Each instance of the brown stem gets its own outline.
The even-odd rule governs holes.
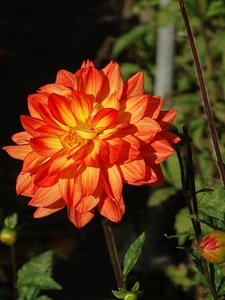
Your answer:
[[[214,102],[215,102],[222,97],[222,93],[219,86],[217,76],[215,73],[216,68],[215,67],[211,51],[210,47],[209,38],[207,32],[205,28],[203,17],[202,8],[202,1],[200,0],[196,0],[196,4],[198,17],[200,22],[200,28],[205,46],[206,52],[206,61],[208,69],[210,73],[210,82],[209,80],[211,95]]]
[[[207,262],[202,256],[202,265],[204,272],[204,274],[206,278],[209,288],[210,291],[214,299],[215,300],[217,299],[217,297],[214,284],[211,279],[211,278],[208,267]]]
[[[194,171],[192,155],[191,139],[189,136],[187,126],[183,126],[184,138],[185,143],[187,150],[187,159],[188,163],[187,168],[187,174],[185,177],[185,172],[182,159],[179,148],[177,147],[176,151],[178,158],[180,169],[181,175],[181,179],[183,194],[185,198],[191,219],[195,234],[198,244],[200,243],[201,239],[201,227],[199,222],[194,218],[192,217],[198,215],[198,208],[196,194],[194,176]]]
[[[187,150],[188,168],[188,174],[187,178],[188,182],[188,186],[190,190],[191,197],[193,206],[193,211],[195,216],[199,215],[198,214],[198,207],[196,194],[195,183],[195,179],[193,161],[192,154],[191,139],[188,132],[187,126],[183,126],[183,130],[184,136],[185,141]],[[195,219],[195,232],[198,243],[200,243],[201,239],[201,227],[199,222]]]
[[[191,144],[191,140],[189,136],[187,127],[183,126],[184,138],[187,150],[187,157],[188,163],[186,180],[185,177],[185,172],[182,159],[179,148],[176,149],[177,154],[181,172],[181,178],[183,193],[186,200],[188,209],[189,209],[189,213],[191,217],[198,214],[198,208],[196,194],[194,176],[194,169],[193,164]],[[202,257],[202,265],[204,272],[205,277],[208,284],[209,289],[214,299],[216,300],[216,293],[214,283],[211,278],[206,260]],[[197,241],[199,245],[201,241],[201,226],[199,222],[195,219],[191,218],[192,223]],[[191,202],[192,199],[192,204]]]
[[[114,273],[117,284],[117,286],[119,290],[122,288],[126,289],[126,278],[124,278],[119,260],[118,253],[115,240],[114,234],[109,222],[106,218],[103,217],[102,219],[102,223],[106,241],[110,257]]]
[[[200,88],[203,102],[208,122],[214,147],[217,159],[217,163],[220,171],[221,178],[223,182],[224,188],[225,186],[225,170],[219,145],[217,133],[212,115],[210,103],[208,98],[204,81],[200,63],[198,57],[197,51],[195,45],[193,37],[188,18],[186,11],[185,6],[182,0],[179,0],[180,6],[184,21],[188,37],[195,65],[199,83]]]

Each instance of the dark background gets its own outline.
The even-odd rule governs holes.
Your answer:
[[[74,72],[79,68],[83,60],[92,59],[100,69],[109,61],[111,47],[116,37],[129,28],[135,20],[124,20],[124,10],[125,1],[81,0],[70,1],[62,0],[33,1],[19,0],[1,0],[0,5],[0,122],[1,133],[0,146],[12,144],[11,139],[12,134],[22,130],[19,115],[28,113],[26,97],[30,94],[35,93],[39,87],[55,81],[56,72],[60,69],[64,69]],[[28,199],[15,196],[15,181],[23,163],[10,158],[3,150],[0,155],[0,185],[1,189],[0,208],[0,222],[9,214],[17,212],[19,216],[19,222],[25,224],[21,231],[16,247],[16,253],[18,267],[35,255],[49,249],[55,249],[54,277],[63,287],[63,291],[52,291],[48,293],[53,299],[100,300],[113,299],[110,289],[116,289],[116,284],[112,271],[100,221],[98,216],[83,229],[78,230],[68,221],[65,210],[44,219],[32,219],[34,209],[27,206]],[[121,257],[128,246],[145,228],[149,228],[154,211],[149,211],[146,207],[146,202],[149,192],[147,188],[125,187],[124,193],[127,209],[126,215],[121,223],[114,227]],[[174,299],[185,298],[180,289],[174,286],[164,275],[161,268],[151,268],[151,246],[151,235],[145,246],[143,255],[138,266],[129,277],[128,285],[133,285],[137,279],[141,282],[141,288],[145,288],[145,296],[141,299]],[[0,300],[12,299],[12,283],[10,253],[8,247],[0,244]],[[172,242],[164,241],[158,250],[162,256],[166,253],[166,259],[175,259],[171,253],[177,253]],[[172,233],[171,224],[164,224],[168,234]],[[167,207],[167,211],[173,218],[173,205]]]

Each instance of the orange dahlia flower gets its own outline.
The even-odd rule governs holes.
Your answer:
[[[16,186],[17,194],[32,197],[29,204],[37,208],[34,214],[36,218],[43,217],[67,207],[69,219],[78,229],[86,224],[93,218],[96,206],[100,214],[114,222],[120,221],[125,211],[125,207],[122,194],[122,187],[123,183],[134,185],[161,185],[163,181],[163,175],[159,164],[174,152],[172,145],[178,142],[179,138],[168,130],[177,112],[175,110],[161,111],[162,102],[159,97],[150,96],[143,93],[144,78],[141,72],[136,74],[127,81],[123,82],[118,64],[112,61],[99,72],[91,61],[83,62],[80,69],[74,74],[64,70],[58,72],[55,83],[43,86],[37,93],[28,97],[28,105],[30,116],[21,116],[21,122],[25,131],[14,134],[11,139],[18,145],[4,147],[10,156],[24,161],[22,170],[18,176]]]

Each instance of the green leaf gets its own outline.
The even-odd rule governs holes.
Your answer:
[[[140,285],[138,281],[133,285],[133,288],[132,286],[131,291],[136,292],[139,290]]]
[[[115,58],[123,51],[129,46],[135,44],[138,38],[143,35],[147,33],[150,29],[149,25],[145,25],[141,24],[136,26],[127,33],[119,37],[115,43],[113,47],[112,53],[112,57]]]
[[[128,291],[122,288],[120,291],[111,290],[112,294],[117,298],[119,299],[123,299],[125,296],[127,292]]]
[[[47,296],[43,295],[44,296],[41,296],[35,299],[38,300],[51,300],[53,299]]]
[[[213,190],[215,191],[211,192],[202,193],[202,197],[199,200],[199,211],[200,211],[207,215],[218,219],[222,221],[225,221],[225,201],[224,203],[225,195],[225,191],[223,187],[221,186],[216,186],[211,188],[215,189]],[[220,209],[215,209],[215,208],[219,208]]]
[[[16,285],[18,292],[19,296],[19,300],[35,300],[39,299],[38,296],[39,292],[43,289],[55,289],[59,290],[61,287],[55,280],[51,278],[52,273],[53,255],[53,251],[48,251],[43,253],[36,257],[35,257],[24,265],[23,264],[22,268],[17,272],[18,278]],[[40,298],[43,300],[50,298]]]
[[[209,7],[207,11],[206,16],[207,18],[219,16],[223,14],[224,16],[224,1],[220,1],[216,0],[218,1],[211,1],[211,4],[210,2]]]
[[[4,219],[4,226],[11,229],[15,229],[17,225],[18,219],[18,217],[17,213],[12,213],[14,214],[10,215]]]
[[[130,246],[125,255],[124,260],[123,276],[126,277],[128,275],[135,265],[137,261],[139,256],[140,256],[143,244],[146,238],[146,232],[143,232]]]
[[[183,208],[176,214],[175,219],[175,225],[174,225],[178,239],[178,245],[182,245],[190,236],[194,236],[194,232],[190,216],[187,208]]]
[[[164,188],[160,188],[152,192],[152,193],[148,199],[147,204],[147,206],[155,206],[159,205],[167,200],[168,200],[169,197],[175,195],[177,191],[175,187],[162,187]]]

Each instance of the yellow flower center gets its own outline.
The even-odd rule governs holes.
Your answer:
[[[90,140],[91,140],[97,137],[97,136],[104,128],[93,129],[91,119],[93,118],[89,118],[85,123],[81,121],[76,124],[76,126],[72,127],[68,127],[68,131],[61,137],[61,142],[63,146],[69,149],[73,148],[81,144],[84,144]]]

